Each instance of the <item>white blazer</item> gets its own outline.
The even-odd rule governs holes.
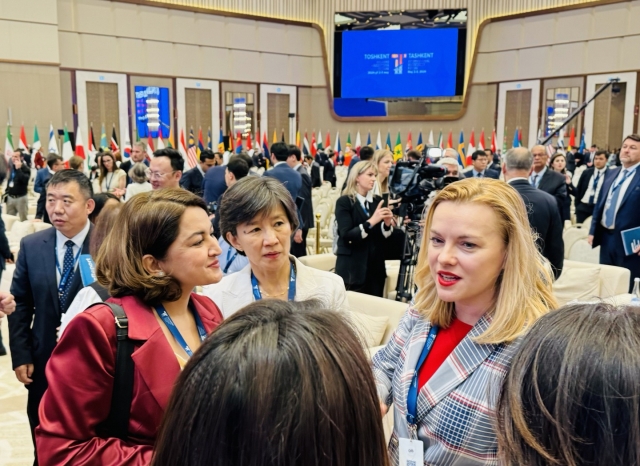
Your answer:
[[[303,301],[309,299],[318,299],[330,309],[344,311],[348,310],[348,303],[343,279],[336,274],[306,266],[292,256],[289,256],[295,261],[296,271],[296,292],[295,301]],[[225,276],[219,283],[203,287],[203,294],[211,299],[219,307],[225,319],[255,300],[252,290],[251,277],[251,264],[239,271]]]

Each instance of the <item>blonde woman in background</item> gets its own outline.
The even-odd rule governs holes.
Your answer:
[[[138,162],[134,164],[129,171],[128,175],[132,181],[126,188],[125,200],[127,200],[139,193],[151,191],[152,187],[148,180],[147,173],[146,175],[147,166],[143,163]]]
[[[407,459],[430,465],[498,465],[498,444],[494,427],[496,400],[501,384],[521,337],[538,318],[557,306],[551,287],[553,279],[548,263],[537,250],[530,228],[524,204],[516,191],[505,183],[488,178],[471,178],[450,184],[438,193],[428,211],[415,276],[418,292],[387,346],[375,355],[372,361],[383,413],[394,403],[394,430],[388,447],[392,464],[397,465],[401,454],[408,454],[407,445],[410,438],[419,456]]]
[[[385,193],[389,193],[389,176],[391,168],[393,164],[393,154],[388,150],[379,150],[374,153],[373,160],[378,172],[376,182],[372,192],[374,196],[380,196]]]

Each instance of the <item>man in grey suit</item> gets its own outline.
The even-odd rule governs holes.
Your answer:
[[[46,208],[53,227],[24,237],[21,241],[11,288],[16,301],[16,311],[8,317],[12,364],[17,378],[28,390],[27,413],[35,445],[34,431],[39,423],[38,409],[40,401],[48,385],[45,375],[45,367],[57,342],[57,329],[60,325],[61,317],[83,285],[79,268],[80,254],[88,254],[89,243],[92,227],[88,217],[95,207],[91,183],[82,172],[74,170],[61,170],[52,176],[46,188],[47,196]]]

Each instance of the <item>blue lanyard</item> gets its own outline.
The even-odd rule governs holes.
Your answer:
[[[418,384],[419,372],[427,357],[434,343],[438,330],[438,326],[432,325],[423,348],[414,373],[411,384],[408,391],[407,406],[407,421],[411,427],[416,425],[418,390]]]
[[[290,266],[290,276],[288,294],[288,301],[294,301],[296,293],[296,273],[293,261]],[[251,276],[252,287],[255,300],[257,301],[263,299],[260,291],[258,282],[255,276],[252,271]]]
[[[224,269],[223,272],[225,274],[227,273],[231,265],[237,256],[238,254],[236,250],[230,246],[227,252],[226,260],[226,264]],[[233,256],[231,256],[232,250],[233,252]]]
[[[194,354],[182,336],[162,304],[153,307],[179,345],[185,350],[186,354],[190,357]],[[207,336],[206,331],[199,315],[190,303],[190,308],[193,313],[196,323],[196,325],[201,342],[205,340]]]
[[[105,179],[106,191],[109,192],[110,186],[113,180],[114,175],[115,173],[115,169],[112,173],[111,171],[111,177],[108,183],[107,184],[106,177],[105,175]]]
[[[61,297],[66,287],[66,285],[68,280],[71,276],[74,271],[79,259],[82,252],[82,248],[80,248],[74,259],[73,267],[69,268],[65,274],[63,274],[59,263],[57,245],[56,248],[55,255],[56,263],[56,267],[60,275],[60,282],[58,288],[58,293]]]
[[[611,195],[613,195],[617,189],[619,189],[621,186],[627,179],[632,173],[635,173],[635,170],[631,171],[627,171],[624,175],[622,179],[614,186],[613,187],[611,191]]]

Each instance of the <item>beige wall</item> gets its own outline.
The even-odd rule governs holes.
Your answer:
[[[301,85],[324,85],[323,73],[314,74],[313,70],[322,67],[321,37],[313,27],[287,25],[197,13],[157,7],[141,6],[102,0],[58,0],[60,59],[63,67],[92,70],[187,78]]]

